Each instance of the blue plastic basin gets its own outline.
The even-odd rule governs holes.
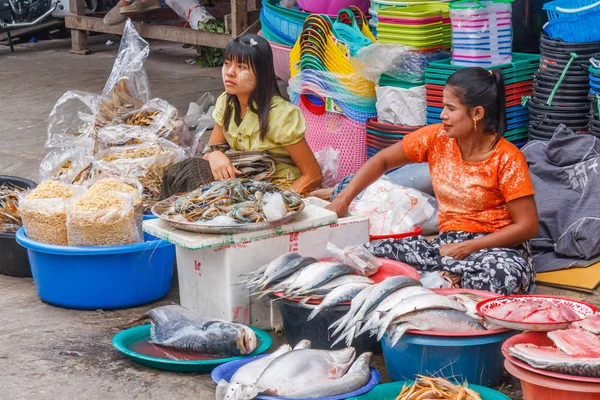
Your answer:
[[[459,381],[465,381],[483,386],[494,386],[502,380],[504,369],[501,348],[503,342],[510,337],[518,333],[517,331],[509,331],[491,335],[471,337],[445,337],[429,336],[406,333],[396,345],[392,347],[388,335],[384,335],[381,342],[385,364],[390,378],[395,381],[412,380],[418,375],[442,377]]]
[[[83,247],[58,246],[41,243],[27,238],[22,227],[16,234],[16,241],[27,250],[33,278],[38,295],[43,301],[59,306],[78,309],[115,309],[132,307],[155,301],[165,296],[171,287],[175,254],[175,246],[167,242],[145,234],[145,242],[141,243],[117,246]]]

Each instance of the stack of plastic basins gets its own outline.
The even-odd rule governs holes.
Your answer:
[[[421,128],[420,126],[412,126],[394,125],[378,121],[377,117],[375,117],[366,122],[366,141],[367,157],[370,158],[380,151],[399,142],[407,135]]]
[[[288,9],[279,5],[280,0],[264,0],[262,3],[260,18],[262,34],[268,41],[278,44],[288,46],[293,46],[302,32],[303,26],[306,19],[310,14],[296,9]]]
[[[500,0],[478,0],[465,2],[458,1],[450,4],[450,17],[452,25],[452,64],[466,66],[490,66],[510,63],[512,58],[512,5],[508,2]]]
[[[600,42],[574,43],[567,43],[551,38],[543,34],[540,41],[540,66],[535,75],[533,93],[529,102],[530,121],[529,130],[529,139],[550,140],[558,126],[562,124],[577,133],[587,133],[591,103],[589,95],[590,91],[590,78],[588,70],[590,66],[590,58],[600,53]]]
[[[522,98],[532,95],[533,76],[539,65],[539,55],[514,53],[512,62],[507,64],[492,66],[485,69],[500,69],[504,76],[506,88],[507,130],[504,137],[511,142],[520,147],[527,142],[529,116],[527,107],[522,104]],[[465,67],[453,65],[450,58],[442,61],[432,62],[425,70],[427,105],[427,124],[441,123],[441,113],[443,109],[442,99],[444,86],[447,80],[454,72]]]
[[[411,46],[423,51],[434,50],[445,48],[449,49],[451,44],[450,27],[450,21],[448,11],[448,3],[440,2],[439,3],[409,4],[401,6],[395,6],[380,8],[377,12],[377,33],[378,41],[384,43],[396,43]]]

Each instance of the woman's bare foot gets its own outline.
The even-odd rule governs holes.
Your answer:
[[[323,200],[330,201],[333,193],[333,188],[325,188],[323,189],[318,189],[310,193],[311,198],[312,197],[316,197]]]

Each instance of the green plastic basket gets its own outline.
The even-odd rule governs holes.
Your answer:
[[[367,393],[360,396],[348,398],[347,400],[395,400],[398,396],[404,385],[408,386],[412,385],[414,381],[398,381],[379,385]],[[483,400],[511,400],[509,397],[495,390],[477,385],[469,384],[469,388],[479,393],[482,399]]]
[[[440,15],[445,18],[449,18],[449,8],[448,3],[423,3],[425,4],[420,4],[401,6],[393,6],[381,8],[378,11],[378,17],[388,17],[412,19],[420,19],[436,17]]]
[[[411,6],[419,4],[424,4],[433,3],[431,4],[449,3],[451,0],[441,0],[437,2],[424,0],[371,0],[371,5],[370,12],[372,16],[374,11],[376,14],[380,8],[386,8],[394,6],[401,7]]]

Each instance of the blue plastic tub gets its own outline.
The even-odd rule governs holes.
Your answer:
[[[518,333],[517,331],[508,331],[490,335],[479,336],[444,337],[438,336],[429,336],[406,333],[393,348],[386,333],[381,342],[385,364],[390,378],[395,381],[415,379],[416,375],[438,376],[459,381],[465,381],[483,386],[493,386],[501,382],[504,370],[501,348],[503,342],[510,337]]]
[[[16,241],[27,250],[34,281],[38,295],[44,301],[57,306],[79,309],[115,309],[132,307],[155,301],[165,296],[171,287],[175,254],[175,246],[146,234],[144,243],[116,246],[88,247],[76,247],[49,245],[28,239],[22,227],[16,234]]]

